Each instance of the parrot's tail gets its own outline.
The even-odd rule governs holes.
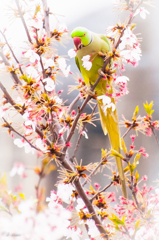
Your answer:
[[[119,153],[120,153],[120,131],[118,125],[118,116],[116,108],[114,112],[113,110],[113,113],[111,108],[107,108],[107,115],[104,114],[102,107],[102,106],[98,101],[99,112],[101,123],[102,128],[105,135],[108,133],[109,138],[111,146],[111,148],[115,150]],[[120,157],[115,157],[118,171],[122,188],[123,195],[126,199],[127,197],[127,193],[125,179],[123,168],[122,161]],[[113,99],[112,100],[113,102]],[[115,105],[115,102],[114,103]]]

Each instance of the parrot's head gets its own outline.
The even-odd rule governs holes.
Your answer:
[[[78,27],[74,29],[71,33],[71,37],[73,38],[74,44],[77,50],[81,49],[83,46],[87,46],[92,41],[92,37],[90,31],[87,29],[83,27]]]

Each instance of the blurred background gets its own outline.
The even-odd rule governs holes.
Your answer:
[[[142,39],[141,45],[142,57],[137,67],[125,66],[126,70],[123,75],[128,76],[130,80],[128,84],[129,94],[121,98],[117,105],[120,120],[122,120],[122,113],[126,119],[131,120],[133,112],[136,106],[139,105],[139,114],[144,117],[145,113],[143,103],[147,102],[154,101],[154,107],[155,111],[153,115],[153,120],[159,119],[159,56],[159,49],[158,45],[159,41],[159,1],[155,1],[155,8],[143,5],[150,13],[144,21],[138,14],[133,22],[137,24],[135,31],[138,37]],[[60,22],[66,23],[70,35],[71,30],[78,26],[83,26],[97,33],[106,33],[107,28],[119,22],[123,22],[128,16],[128,12],[115,12],[113,9],[113,1],[103,0],[82,0],[78,1],[70,0],[58,0],[54,1],[48,0],[48,4],[52,12],[56,13]],[[14,145],[12,139],[2,127],[0,130],[0,173],[6,172],[8,176],[13,166],[14,162],[24,162],[28,169],[26,170],[27,178],[23,179],[17,175],[8,179],[9,188],[14,189],[18,184],[22,185],[24,191],[28,197],[35,194],[34,188],[37,183],[38,179],[31,169],[36,166],[37,162],[36,156],[31,154],[25,154],[23,148],[21,149]],[[79,163],[81,159],[86,164],[99,161],[101,154],[101,148],[105,148],[109,149],[109,144],[108,137],[103,134],[99,121],[96,121],[96,128],[91,125],[87,125],[88,135],[88,140],[83,137],[76,156]],[[148,159],[141,157],[140,163],[137,169],[141,176],[148,175],[148,186],[154,185],[154,181],[158,178],[159,168],[159,148],[153,135],[150,138],[139,133],[135,141],[136,150],[143,146],[149,155]],[[74,80],[71,74],[67,79],[61,77],[59,80],[63,83],[58,85],[57,89],[63,89],[62,99],[68,99],[67,105],[77,96],[78,92],[74,92],[68,95],[66,90],[68,85],[74,85]],[[25,34],[17,21],[10,26],[10,36],[16,44],[15,51],[20,51],[19,42],[25,38]],[[57,172],[54,172],[43,181],[43,185],[47,186],[46,195],[49,196],[50,191],[57,179]],[[92,181],[92,185],[96,182],[101,183],[101,188],[110,182],[109,178],[97,172]],[[58,46],[59,55],[66,56],[69,49],[74,47],[71,38],[64,48],[60,43]],[[9,75],[5,74],[1,74],[0,79],[8,89],[12,84]],[[71,64],[71,70],[74,74],[79,72],[73,59],[68,59],[68,64]],[[125,140],[128,150],[131,143],[130,135],[135,134],[134,129],[126,136]],[[2,13],[1,24],[3,28],[4,23],[3,19],[4,15],[3,8],[5,8],[5,3],[1,1],[0,6]],[[77,135],[75,135],[72,141],[72,147],[70,150],[70,154],[76,142]],[[121,135],[125,134],[126,128],[121,128]],[[104,169],[103,173],[111,175],[110,171]],[[156,133],[159,138],[159,132]],[[85,111],[89,111],[88,107]],[[2,97],[2,92],[0,92]]]

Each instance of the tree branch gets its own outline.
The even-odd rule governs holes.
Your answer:
[[[0,32],[4,38],[7,45],[15,60],[19,66],[19,69],[22,75],[23,75],[23,72],[21,66],[20,67],[19,62],[14,53],[6,38],[5,34],[1,31]]]
[[[16,85],[17,84],[22,85],[22,84],[17,75],[14,71],[10,71],[10,73]],[[8,60],[2,51],[0,51],[0,56],[7,67],[11,67],[11,66]]]
[[[25,21],[24,18],[23,14],[19,5],[19,0],[15,0],[18,10],[20,17],[24,26],[24,28],[26,32],[26,34],[30,43],[32,43],[32,42],[28,29]]]
[[[43,153],[40,149],[36,147],[24,136],[14,129],[11,125],[11,124],[8,123],[4,117],[2,117],[3,121],[7,124],[6,128],[7,126],[10,130],[11,131],[15,132],[15,133],[25,140],[31,147],[38,151]]]
[[[45,22],[44,23],[45,29],[47,33],[47,37],[50,38],[50,33],[49,18],[49,9],[47,5],[47,0],[42,0],[44,12],[44,17],[45,21],[44,19]]]
[[[92,202],[94,198],[95,198],[101,193],[107,190],[113,183],[113,180],[110,184],[105,187],[100,191],[95,194],[90,200]]]

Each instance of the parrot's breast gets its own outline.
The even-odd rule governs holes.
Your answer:
[[[81,73],[84,79],[85,83],[89,85],[89,83],[94,84],[97,79],[99,76],[98,70],[103,67],[103,58],[99,56],[98,52],[102,52],[104,53],[108,52],[108,44],[102,39],[101,39],[99,34],[92,33],[92,42],[87,46],[82,47],[82,49],[79,49],[77,52],[77,57]],[[106,81],[103,79],[101,79],[98,85],[95,90],[98,92],[98,95],[102,95],[106,93]],[[84,68],[82,58],[87,55],[91,55],[90,60],[92,62],[92,66],[90,70],[88,71]]]

